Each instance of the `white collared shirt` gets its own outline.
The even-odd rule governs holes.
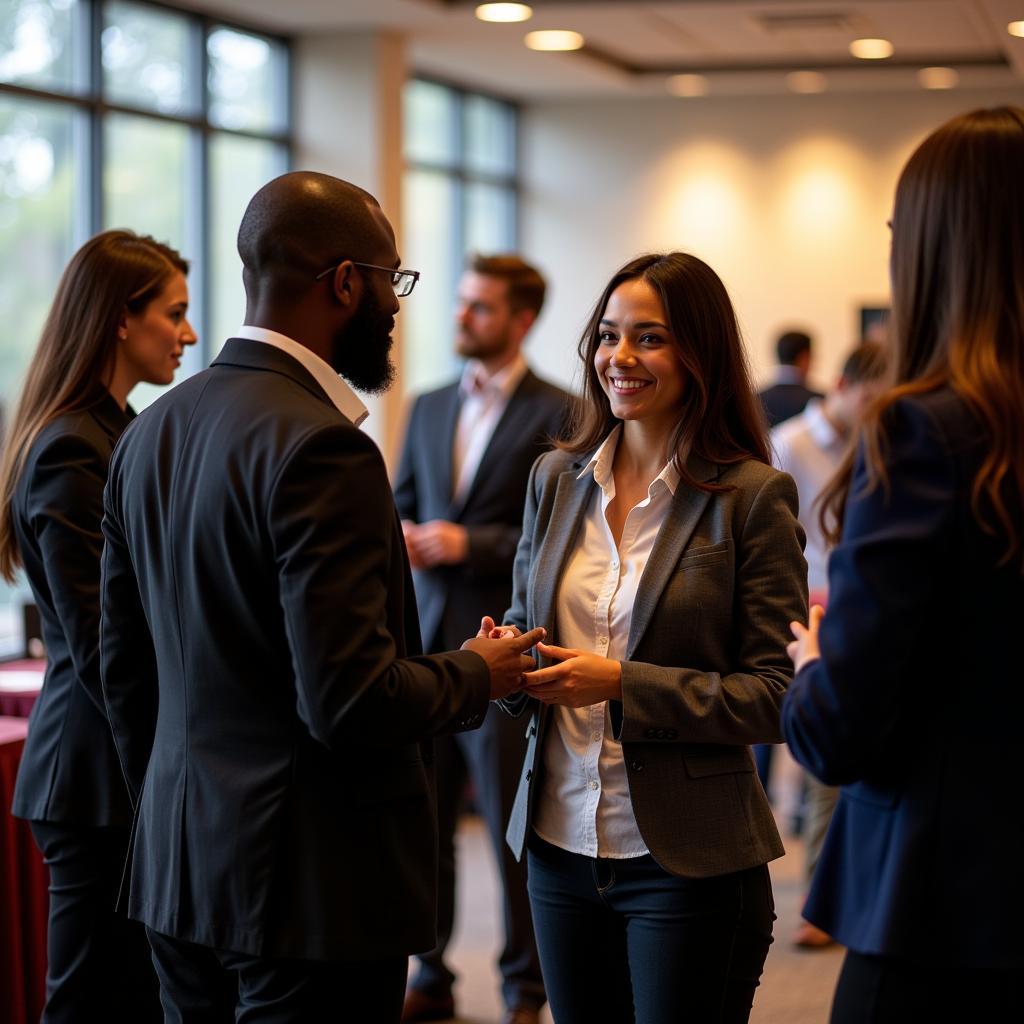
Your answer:
[[[465,498],[474,480],[484,453],[511,398],[527,371],[527,363],[519,353],[515,359],[489,377],[478,360],[471,360],[466,364],[460,384],[461,403],[454,441],[452,466],[453,496],[457,501]]]
[[[556,609],[557,645],[592,652],[613,660],[622,660],[626,654],[633,609],[641,578],[679,482],[678,472],[670,461],[648,488],[648,496],[629,511],[617,549],[605,514],[616,493],[612,465],[622,426],[609,435],[579,476],[592,472],[597,486],[559,584]],[[542,839],[563,849],[589,857],[630,858],[648,853],[634,817],[621,743],[613,737],[607,701],[584,708],[551,707],[552,721],[543,746],[544,769],[533,826]]]
[[[236,331],[233,337],[269,344],[283,351],[298,361],[322,387],[331,401],[339,411],[358,428],[369,415],[368,410],[352,389],[329,364],[309,349],[287,336],[269,329],[248,325],[244,325]]]
[[[794,477],[798,491],[799,503],[798,519],[806,531],[805,555],[808,568],[808,584],[810,592],[824,596],[828,587],[827,567],[829,550],[819,526],[819,507],[815,500],[840,465],[847,441],[839,434],[825,415],[821,399],[812,399],[803,412],[775,427],[770,436],[776,466]]]

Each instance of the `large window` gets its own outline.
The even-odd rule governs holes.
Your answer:
[[[454,295],[468,253],[513,251],[517,245],[518,175],[516,108],[509,103],[427,80],[413,79],[406,87],[404,110],[406,167],[403,199],[404,263],[421,271],[423,276],[404,312],[405,351],[404,380],[408,391],[419,391],[449,380],[457,365],[452,351]]]
[[[239,268],[233,239],[245,201],[262,183],[289,167],[287,42],[144,0],[1,0],[0,5],[0,403],[10,408],[61,270],[75,248],[98,230],[124,226],[175,245],[190,261],[193,320],[202,343],[187,353],[186,373],[204,365],[243,315]],[[153,395],[138,389],[132,400],[144,405]]]
[[[9,414],[61,271],[74,250],[93,234],[109,227],[127,227],[173,245],[190,261],[191,318],[201,343],[186,352],[184,375],[205,365],[243,317],[244,307],[235,238],[242,211],[253,191],[289,166],[289,54],[287,41],[143,0],[0,0],[0,408]],[[7,622],[13,613],[9,594],[0,586],[0,656]],[[158,391],[141,385],[131,396],[136,407],[147,404]]]

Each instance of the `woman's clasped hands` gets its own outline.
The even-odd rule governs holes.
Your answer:
[[[622,700],[621,663],[593,653],[538,642],[536,649],[539,654],[555,664],[524,673],[520,690],[544,703],[579,708],[610,700]],[[491,617],[484,615],[478,636],[497,639],[522,635],[515,625],[496,625]]]

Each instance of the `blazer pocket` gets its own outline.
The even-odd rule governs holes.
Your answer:
[[[727,562],[729,549],[731,542],[727,540],[714,545],[691,548],[684,552],[676,567],[676,572]]]
[[[745,747],[734,751],[695,755],[684,755],[683,759],[688,776],[695,779],[727,774],[752,773],[754,769],[752,760]]]

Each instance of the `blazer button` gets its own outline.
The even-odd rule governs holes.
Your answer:
[[[645,730],[645,738],[652,739],[656,737],[656,730],[648,728],[650,729]]]
[[[630,764],[631,769],[636,772],[640,772],[644,770],[645,764],[643,761],[635,759]]]
[[[677,731],[673,729],[671,730],[667,730],[667,739],[677,739]]]
[[[667,735],[665,729],[658,729],[657,732],[656,738],[660,740],[665,740]]]

